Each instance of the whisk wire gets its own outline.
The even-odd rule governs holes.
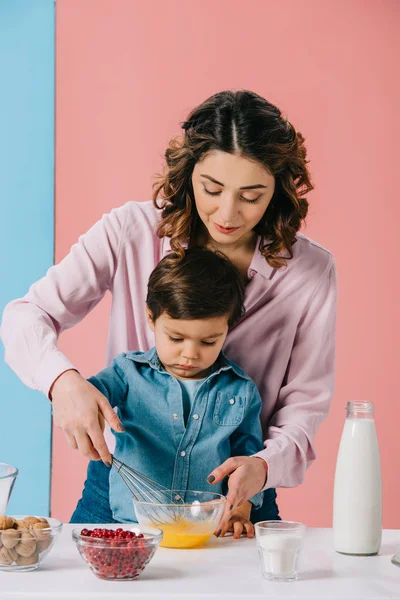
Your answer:
[[[147,515],[152,522],[158,524],[176,521],[179,516],[179,512],[164,505],[183,501],[182,497],[172,490],[130,467],[112,456],[112,464],[132,494],[134,501],[148,503],[144,508],[143,504],[141,509],[146,511]],[[164,515],[160,520],[160,514]]]

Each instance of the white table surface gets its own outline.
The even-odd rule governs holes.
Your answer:
[[[213,538],[200,550],[178,550],[159,548],[154,557],[140,577],[133,581],[106,581],[98,579],[80,557],[71,536],[73,525],[64,525],[62,533],[41,567],[36,571],[24,573],[0,572],[0,597],[12,600],[33,599],[48,600],[133,598],[137,600],[221,600],[278,598],[359,600],[386,599],[400,599],[400,568],[393,565],[390,560],[400,543],[400,530],[384,530],[380,555],[372,557],[356,557],[340,555],[333,550],[331,529],[308,529],[301,557],[298,581],[291,583],[270,582],[263,579],[255,540],[226,538],[219,539]]]

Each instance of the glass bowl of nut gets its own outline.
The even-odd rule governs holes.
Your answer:
[[[50,551],[54,544],[56,539],[62,528],[62,522],[54,518],[25,515],[11,516],[0,515],[0,571],[16,571],[22,572],[34,570],[38,568]]]

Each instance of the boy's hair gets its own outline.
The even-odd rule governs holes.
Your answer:
[[[162,259],[152,272],[149,279],[146,303],[151,312],[153,322],[164,312],[174,319],[205,319],[228,314],[228,326],[232,327],[241,317],[244,313],[244,285],[238,272],[231,262],[220,252],[215,252],[202,248],[192,248],[184,251],[184,255],[182,259],[175,253],[171,253]]]

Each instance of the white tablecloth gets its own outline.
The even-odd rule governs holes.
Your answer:
[[[25,573],[0,572],[0,598],[15,600],[37,599],[44,600],[133,598],[137,600],[222,600],[279,598],[314,599],[320,600],[337,598],[343,600],[400,599],[400,568],[393,565],[390,560],[400,543],[400,530],[384,530],[381,551],[377,557],[354,557],[341,555],[334,552],[332,544],[333,535],[331,529],[308,529],[301,557],[299,580],[292,583],[275,583],[263,580],[255,540],[226,538],[220,539],[213,538],[200,550],[176,550],[159,548],[153,559],[139,578],[133,581],[104,581],[95,577],[81,558],[71,537],[72,525],[65,525],[63,531],[51,552],[37,571]]]

